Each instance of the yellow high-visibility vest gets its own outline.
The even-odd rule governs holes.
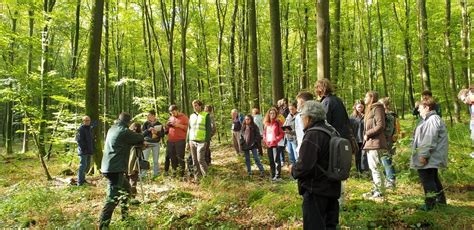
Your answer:
[[[190,117],[189,126],[190,127],[189,134],[189,140],[194,141],[205,141],[206,139],[206,116],[209,114],[206,112],[201,112],[197,114],[193,113]]]

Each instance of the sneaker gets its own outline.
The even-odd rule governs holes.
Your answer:
[[[276,176],[272,178],[272,181],[277,182],[282,181],[282,178]]]
[[[470,157],[473,158],[474,158],[474,152],[472,152],[471,154],[470,152]]]
[[[379,199],[383,197],[381,193],[376,191],[371,191],[373,192],[365,193],[364,192],[363,197],[369,199],[375,199],[373,200]]]
[[[395,181],[387,181],[385,184],[386,189],[389,189],[394,190],[396,188],[396,184]]]
[[[131,205],[139,205],[141,202],[139,200],[135,199],[131,199],[130,202]]]
[[[164,176],[169,176],[169,172],[167,171],[165,171],[164,174]]]

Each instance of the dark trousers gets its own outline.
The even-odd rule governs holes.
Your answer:
[[[131,187],[128,181],[128,179],[124,173],[104,173],[104,175],[108,180],[108,190],[106,200],[100,216],[100,228],[107,227],[110,223],[114,209],[120,203],[121,205],[122,219],[126,219],[128,216],[128,207],[127,203],[129,198]]]
[[[211,156],[210,145],[210,141],[208,141],[206,146],[205,153],[205,159],[207,164],[210,165],[211,163]]]
[[[359,149],[356,153],[355,158],[356,164],[356,168],[359,173],[364,172],[362,171],[366,171],[369,169],[368,164],[368,160],[365,154],[365,156],[364,157],[364,152],[362,149],[362,147],[363,143],[358,143]]]
[[[339,204],[337,198],[333,198],[314,195],[306,191],[303,195],[303,201],[302,205],[303,215],[303,229],[336,229],[339,221]]]
[[[442,204],[446,204],[446,198],[444,193],[443,188],[438,176],[438,168],[429,168],[427,169],[418,169],[418,172],[421,183],[422,183],[425,194],[425,203],[428,209],[432,209],[436,203]]]
[[[174,173],[178,173],[180,177],[184,176],[185,164],[184,158],[185,154],[185,148],[186,144],[185,140],[181,140],[181,141],[172,142],[168,141],[167,144],[167,149],[166,153],[167,157],[169,157],[171,164]],[[165,171],[168,172],[170,163],[169,162],[166,166],[166,161],[165,164]]]
[[[266,150],[268,150],[268,156],[270,164],[271,174],[272,178],[276,177],[279,178],[281,177],[281,155],[280,148],[275,146],[276,147],[270,147]]]

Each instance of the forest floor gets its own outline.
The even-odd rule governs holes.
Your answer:
[[[130,214],[132,218],[125,222],[120,220],[120,209],[115,210],[111,228],[176,228],[195,227],[199,229],[216,228],[228,229],[253,228],[302,228],[301,196],[297,194],[297,182],[290,178],[288,168],[283,166],[283,181],[271,183],[267,158],[263,157],[267,177],[247,176],[244,158],[236,155],[229,145],[217,145],[212,147],[213,159],[208,176],[198,184],[187,182],[189,178],[179,179],[169,176],[162,176],[144,181],[139,188],[140,205],[130,205]],[[368,229],[372,228],[407,229],[474,229],[474,159],[470,158],[463,144],[450,140],[450,167],[440,172],[442,182],[445,188],[449,205],[427,212],[418,210],[424,198],[416,172],[408,169],[409,156],[406,141],[400,140],[399,153],[393,158],[397,169],[397,186],[395,190],[388,190],[384,200],[374,201],[363,198],[362,194],[370,190],[371,184],[369,177],[354,173],[345,183],[344,205],[340,213],[340,224],[342,229]],[[47,163],[54,180],[47,182],[38,159],[31,153],[0,157],[0,228],[19,227],[27,227],[40,229],[53,228],[68,229],[72,228],[91,229],[96,227],[99,214],[103,205],[106,189],[106,180],[100,175],[86,177],[92,185],[77,187],[68,184],[69,179],[75,177],[60,175],[69,169],[76,171],[79,162],[76,154],[55,154]],[[258,173],[253,165],[254,175]]]

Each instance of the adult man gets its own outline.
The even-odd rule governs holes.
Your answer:
[[[144,155],[144,159],[148,160],[151,150],[153,154],[153,176],[156,177],[160,174],[159,161],[160,141],[164,134],[164,128],[162,124],[156,119],[156,112],[153,110],[149,110],[147,117],[147,121],[143,125],[143,135],[145,138],[147,148],[143,151]]]
[[[239,113],[237,109],[232,109],[231,113],[232,121],[232,128],[231,126],[232,134],[232,138],[233,146],[236,152],[236,155],[239,155],[241,151],[240,142],[240,134],[242,126],[243,120],[243,118]]]
[[[295,160],[297,160],[299,156],[299,149],[303,140],[304,134],[304,126],[303,121],[301,117],[301,113],[298,113],[295,118],[295,131],[297,142],[296,150],[295,155]],[[303,106],[306,101],[313,100],[313,94],[304,91],[299,93],[296,97],[297,103],[297,110],[300,111],[303,107]]]
[[[316,82],[315,90],[317,95],[320,97],[320,101],[323,106],[326,113],[326,118],[327,122],[337,130],[342,137],[351,140],[352,136],[350,129],[350,124],[347,112],[345,107],[341,99],[337,96],[333,95],[334,89],[331,83],[328,79],[321,79]]]
[[[94,149],[93,146],[93,136],[91,124],[91,120],[89,116],[84,116],[82,119],[82,124],[79,128],[77,132],[76,139],[78,146],[78,153],[80,160],[80,164],[79,168],[78,173],[77,185],[80,186],[86,183],[85,176],[86,172],[89,168]]]
[[[206,162],[205,156],[205,152],[207,143],[210,139],[212,130],[211,125],[211,121],[208,113],[202,111],[203,104],[204,103],[198,100],[194,100],[192,103],[194,111],[194,113],[190,115],[188,130],[187,134],[187,138],[191,152],[194,168],[194,177],[197,182],[200,176],[206,176],[208,166]]]
[[[313,127],[319,127],[324,129],[335,130],[332,126],[327,125],[325,122],[326,113],[321,104],[315,101],[307,101],[303,106],[300,113],[303,121],[306,133],[300,147],[300,155],[295,165],[289,169],[291,169],[292,176],[298,180],[298,186],[299,194],[303,196],[303,201],[302,205],[303,213],[303,229],[336,229],[339,221],[339,209],[338,200],[341,190],[341,182],[329,179],[321,169],[327,169],[329,164],[329,146],[330,136],[319,130],[308,130]]]
[[[285,98],[280,99],[277,103],[278,108],[279,112],[279,114],[280,114],[285,118],[287,117],[290,112],[289,109],[288,104],[288,100]]]
[[[424,100],[433,99],[432,91],[426,90],[421,93],[421,100]],[[437,103],[436,102],[433,109],[441,118],[442,116],[442,111],[440,105]],[[417,117],[420,115],[418,102],[417,102],[413,111],[412,114]]]
[[[291,103],[288,108],[290,112],[286,118],[285,122],[283,126],[283,129],[285,133],[286,145],[288,153],[288,157],[289,163],[293,165],[296,161],[297,157],[296,149],[297,143],[295,129],[295,119],[298,114],[297,110],[297,106],[296,103]]]
[[[108,131],[105,143],[104,154],[102,160],[101,171],[108,181],[108,191],[105,203],[100,216],[100,228],[107,227],[110,223],[113,212],[118,203],[121,202],[122,219],[128,218],[128,206],[127,204],[131,188],[126,175],[128,169],[128,165],[131,146],[143,143],[144,139],[142,135],[134,132],[128,128],[131,118],[130,114],[123,112],[119,116],[117,123],[111,127]]]
[[[166,125],[166,131],[168,134],[167,151],[167,155],[171,161],[171,163],[174,173],[178,172],[180,177],[184,176],[185,163],[184,159],[186,142],[186,138],[188,126],[188,117],[184,114],[178,111],[178,107],[175,105],[171,105],[169,108],[170,116]],[[169,162],[167,165],[165,161],[165,175],[168,171],[169,167]],[[179,169],[177,168],[179,164]]]

